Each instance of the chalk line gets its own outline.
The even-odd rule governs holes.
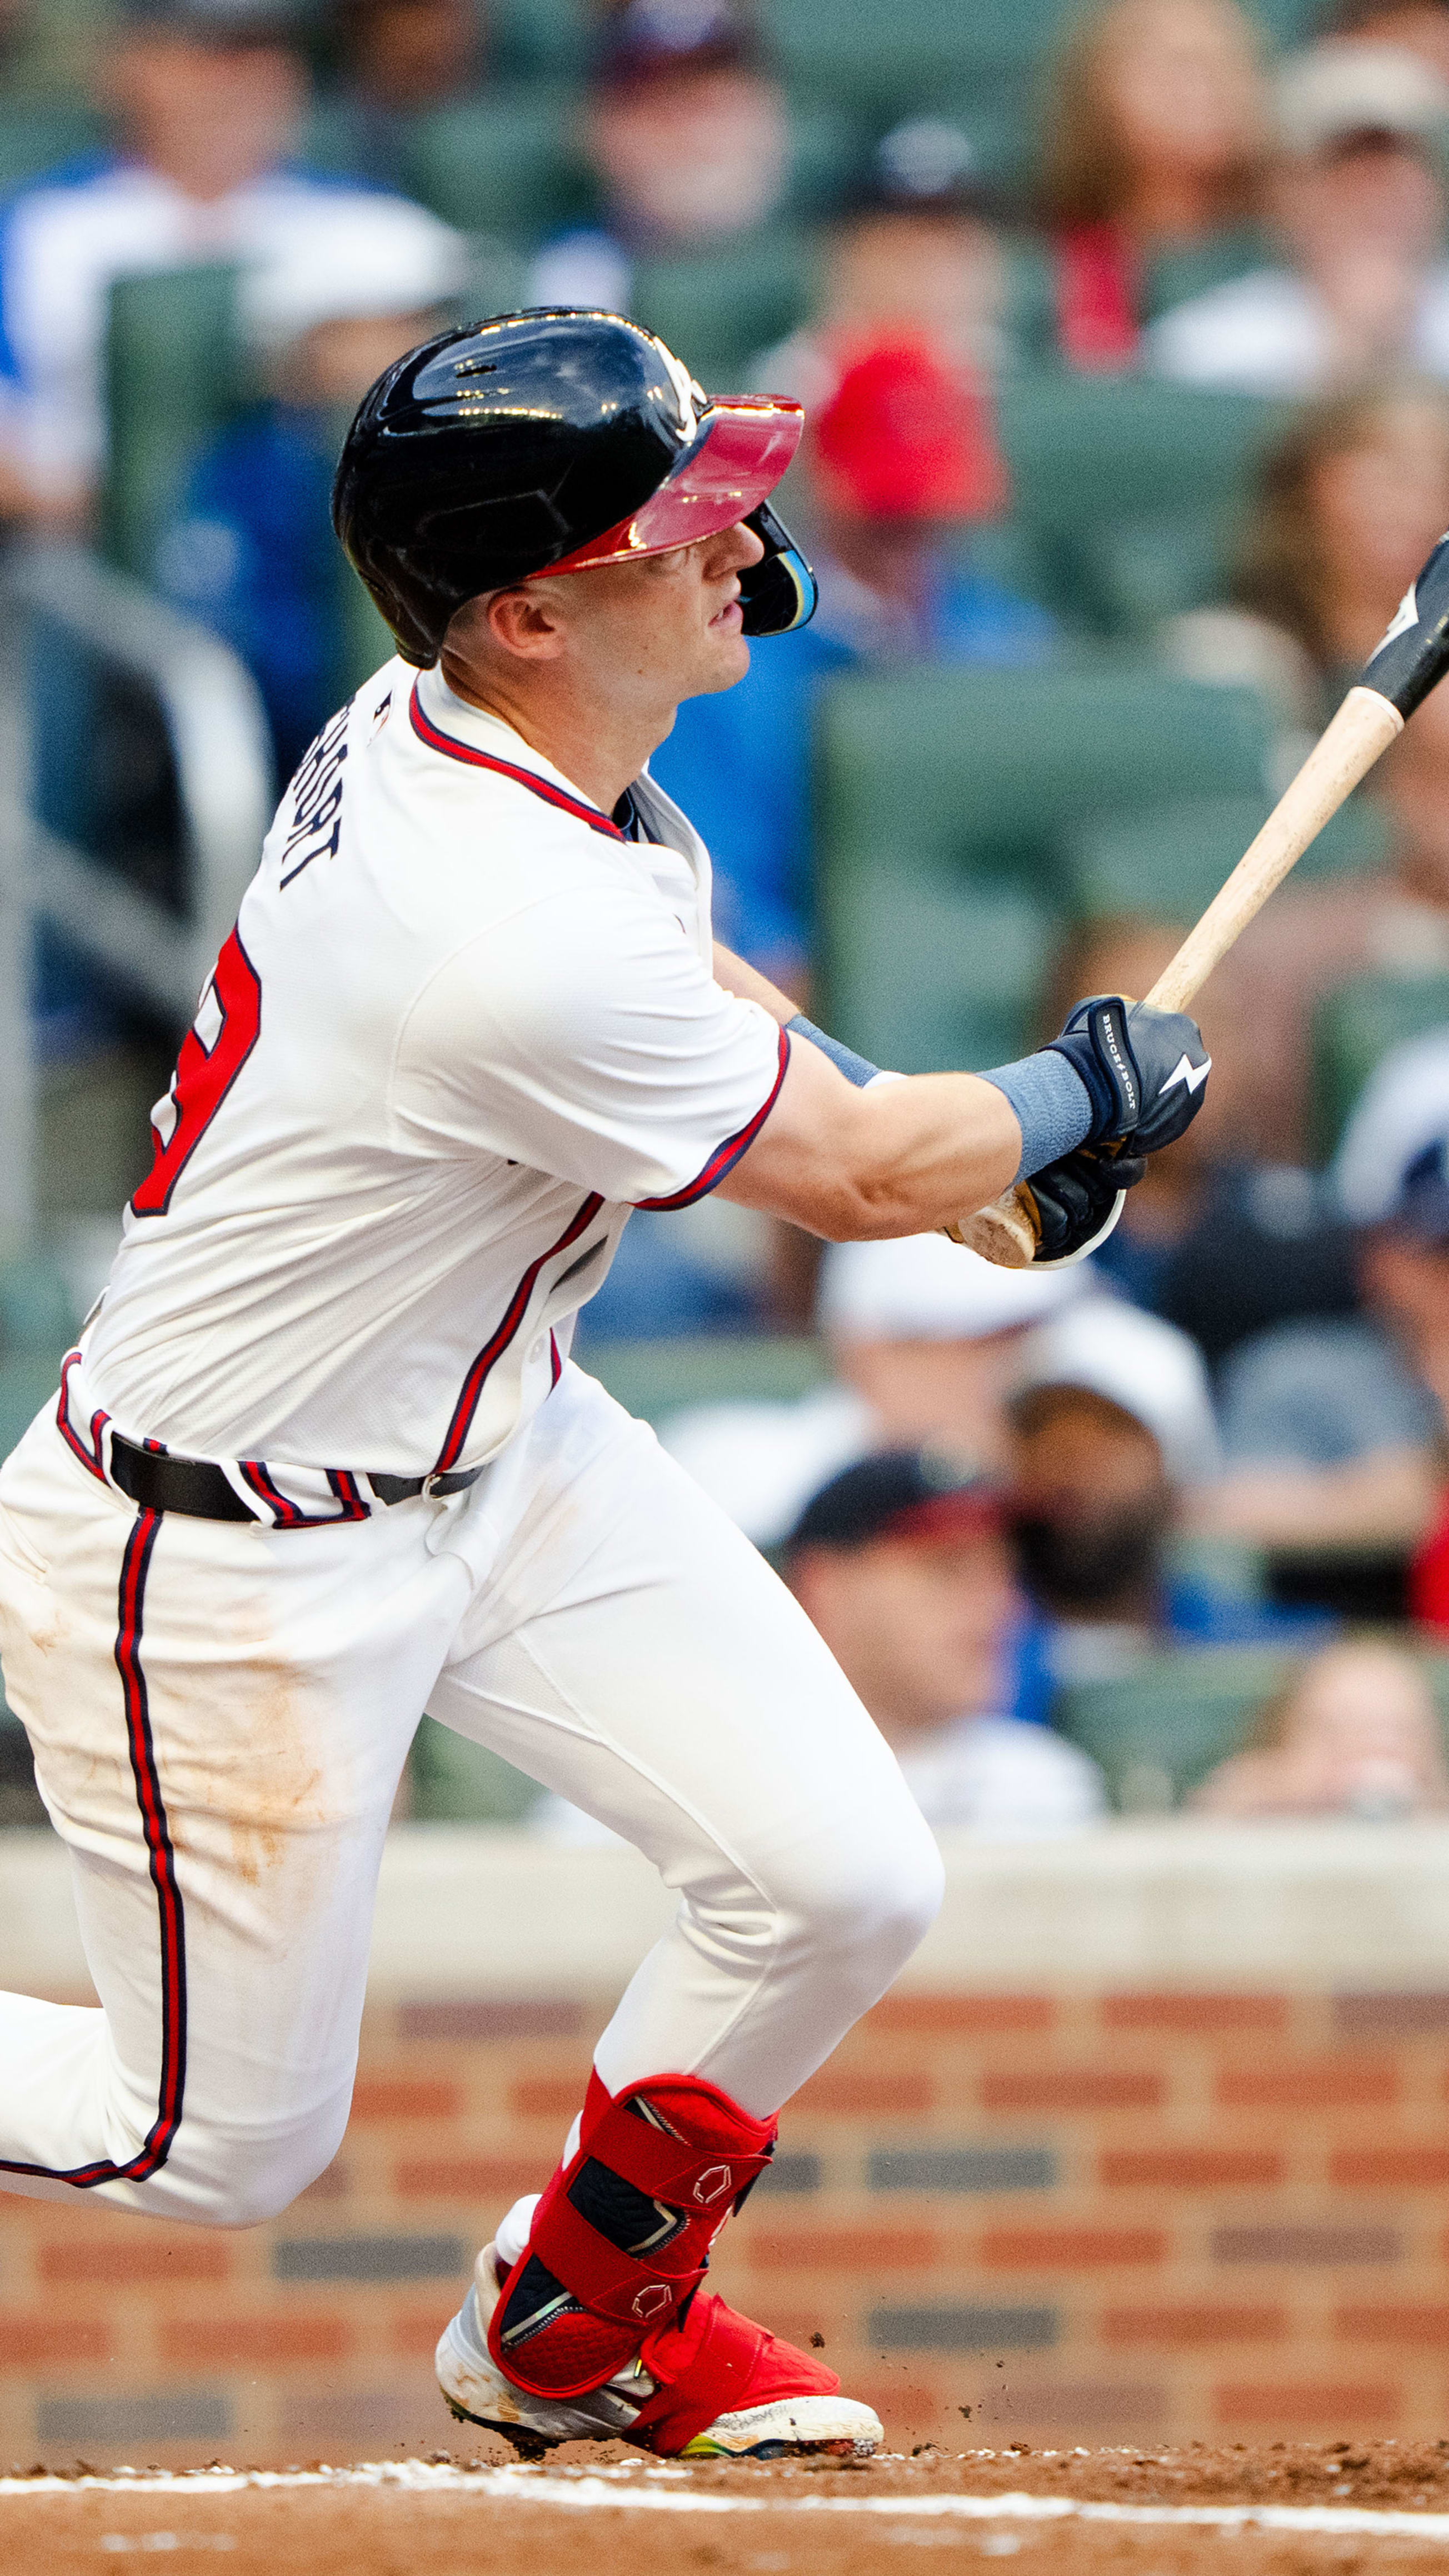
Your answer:
[[[940,2521],[1096,2522],[1140,2527],[1193,2526],[1228,2532],[1253,2530],[1401,2538],[1449,2544],[1449,2513],[1338,2506],[1131,2504],[1010,2492],[995,2495],[800,2493],[777,2477],[762,2491],[730,2493],[694,2485],[687,2470],[666,2464],[562,2472],[524,2466],[466,2468],[414,2460],[275,2471],[219,2468],[187,2473],[121,2471],[62,2476],[0,2477],[0,2498],[75,2496],[88,2493],[198,2496],[272,2490],[399,2488],[413,2492],[464,2493],[491,2501],[542,2504],[566,2510],[615,2509],[709,2514],[818,2513]]]

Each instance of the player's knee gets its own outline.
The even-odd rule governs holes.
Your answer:
[[[252,2130],[247,2135],[188,2141],[190,2152],[173,2158],[172,2185],[179,2196],[173,2213],[215,2227],[242,2230],[278,2218],[332,2161],[346,2127],[347,2103],[302,2122]]]
[[[861,1830],[825,1849],[827,1872],[810,1908],[814,1938],[842,1973],[851,1973],[874,1992],[883,1990],[918,1945],[938,1913],[944,1892],[944,1873],[939,1850],[915,1804],[903,1790],[900,1801],[874,1809]]]

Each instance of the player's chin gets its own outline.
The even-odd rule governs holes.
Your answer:
[[[743,612],[739,602],[735,601],[709,621],[705,632],[700,662],[702,675],[697,685],[701,690],[727,688],[746,673],[750,664],[750,645],[743,631]]]

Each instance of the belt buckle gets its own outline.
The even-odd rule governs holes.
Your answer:
[[[421,1494],[428,1499],[447,1499],[451,1478],[451,1471],[432,1471],[422,1479]]]

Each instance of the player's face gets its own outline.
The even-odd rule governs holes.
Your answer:
[[[749,655],[740,603],[740,575],[763,556],[762,542],[741,523],[713,537],[635,562],[610,565],[560,578],[553,586],[564,610],[570,649],[609,682],[610,693],[670,702],[730,687],[748,669]]]

